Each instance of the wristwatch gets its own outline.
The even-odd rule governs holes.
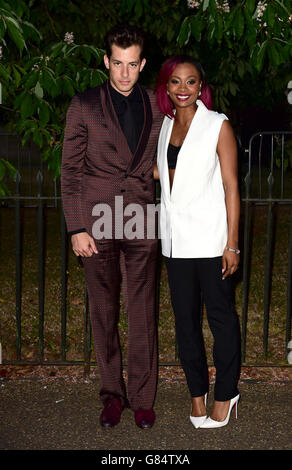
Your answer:
[[[238,249],[234,249],[227,246],[226,245],[225,250],[233,252],[237,254],[240,254],[240,250]]]

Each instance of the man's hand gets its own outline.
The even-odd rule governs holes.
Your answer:
[[[92,256],[93,253],[98,253],[98,249],[97,251],[94,240],[87,232],[83,232],[72,235],[71,239],[73,251],[74,252],[76,256],[88,257]]]

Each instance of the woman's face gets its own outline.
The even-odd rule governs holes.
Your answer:
[[[191,106],[196,106],[196,101],[198,97],[201,87],[202,83],[199,71],[197,69],[193,64],[189,63],[182,63],[177,66],[169,78],[167,85],[169,96],[175,107],[184,108]]]

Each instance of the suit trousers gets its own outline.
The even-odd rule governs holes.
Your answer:
[[[220,401],[227,401],[238,394],[237,386],[240,374],[240,332],[238,318],[234,307],[232,278],[222,279],[222,257],[208,258],[200,258],[186,259],[165,257],[170,288],[172,305],[175,317],[176,333],[179,355],[186,377],[191,396],[196,397],[204,395],[209,389],[208,369],[201,323],[202,299],[205,302],[208,322],[214,339],[213,354],[214,365],[216,369],[216,378],[214,392],[214,399]]]
[[[82,258],[84,268],[88,297],[91,322],[95,351],[101,379],[101,385],[100,396],[103,403],[111,396],[119,397],[124,405],[135,410],[139,408],[148,409],[153,407],[156,392],[157,380],[157,335],[155,311],[155,305],[157,254],[157,240],[99,240],[97,244],[98,254]],[[120,305],[121,269],[120,261],[123,256],[126,280],[126,298],[128,329],[128,397],[126,391],[122,369],[122,359],[118,328]]]

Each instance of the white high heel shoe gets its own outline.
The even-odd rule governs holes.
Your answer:
[[[207,415],[196,417],[194,417],[190,415],[190,420],[194,426],[195,428],[199,428],[205,421],[207,417]],[[205,408],[206,406],[207,400],[207,396],[208,394],[206,392],[204,399],[205,403]]]
[[[237,420],[237,409],[240,396],[240,394],[239,394],[232,399],[230,401],[229,409],[226,417],[224,421],[218,421],[214,420],[210,417],[207,418],[200,427],[203,428],[217,428],[222,427],[228,424],[231,412],[234,405],[235,405],[235,416]]]

